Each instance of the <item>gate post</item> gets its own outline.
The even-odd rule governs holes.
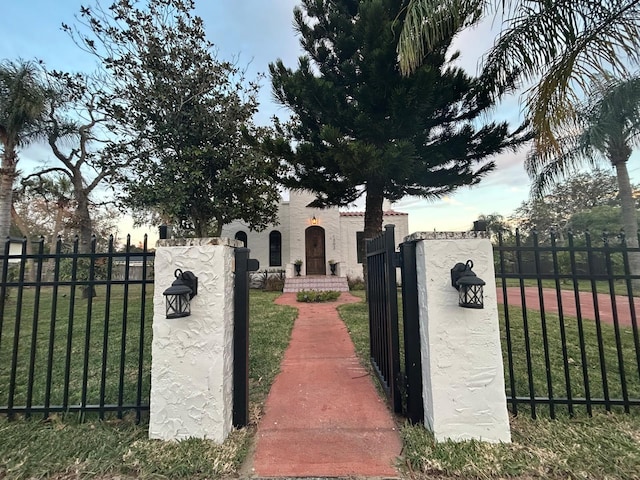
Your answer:
[[[474,439],[491,442],[510,442],[510,430],[506,401],[492,245],[484,232],[425,232],[411,235],[405,241],[416,241],[417,276],[424,397],[425,424],[433,433],[436,441],[452,440],[457,441]],[[474,271],[485,281],[483,309],[462,308],[458,304],[458,292],[451,284],[451,269],[458,263],[463,263],[470,259],[474,262]]]
[[[400,245],[401,259],[402,301],[403,309],[406,385],[406,416],[413,423],[422,423],[424,419],[422,376],[422,367],[420,345],[420,326],[418,296],[418,286],[416,262],[416,242],[404,242]]]
[[[248,398],[249,336],[249,272],[259,270],[259,260],[249,259],[250,249],[243,247],[235,249],[234,307],[234,327],[233,344],[234,358],[233,381],[233,426],[239,428],[246,426],[248,422],[249,403]]]
[[[179,440],[191,437],[210,439],[222,444],[232,428],[233,388],[233,317],[234,310],[233,279],[234,241],[223,238],[161,240],[155,256],[154,277],[154,300],[149,437],[166,440]],[[176,269],[192,272],[198,279],[197,295],[191,300],[191,314],[181,318],[168,318],[163,293],[174,281]]]

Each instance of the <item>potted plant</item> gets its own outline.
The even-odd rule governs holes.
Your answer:
[[[333,260],[329,260],[329,262],[328,262],[330,267],[331,275],[334,276],[336,275],[337,267],[337,262],[336,262]]]
[[[296,274],[296,276],[300,276],[301,272],[302,260],[298,259],[294,261],[294,266]]]

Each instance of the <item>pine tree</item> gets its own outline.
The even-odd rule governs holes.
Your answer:
[[[452,36],[426,57],[424,64],[409,76],[402,76],[398,67],[396,52],[398,32],[393,28],[407,1],[393,0],[305,0],[294,10],[295,24],[306,55],[300,58],[297,70],[286,68],[280,59],[269,66],[275,99],[292,111],[291,121],[277,126],[284,137],[269,146],[288,169],[283,182],[289,187],[311,190],[318,196],[314,206],[344,206],[365,194],[366,202],[364,236],[369,239],[382,229],[383,199],[395,201],[407,195],[434,198],[447,194],[459,187],[476,183],[496,166],[490,157],[522,142],[524,135],[510,133],[506,123],[483,122],[483,115],[494,105],[482,84],[452,64],[447,52]]]

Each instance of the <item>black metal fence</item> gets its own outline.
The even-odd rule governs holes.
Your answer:
[[[121,252],[117,250],[112,237],[103,253],[96,253],[96,239],[85,249],[77,240],[69,246],[59,239],[51,251],[42,239],[35,244],[7,240],[2,246],[0,258],[0,413],[10,416],[40,414],[46,417],[53,413],[77,412],[82,418],[87,412],[96,412],[102,419],[108,411],[120,417],[132,410],[138,421],[149,408],[151,322],[146,320],[152,315],[153,275],[154,252],[147,250],[146,237],[142,249],[131,246],[129,237]]]
[[[640,308],[640,286],[640,249],[627,246],[623,235],[595,239],[587,233],[581,236],[569,235],[561,241],[553,233],[543,244],[535,232],[525,240],[519,234],[509,239],[500,237],[494,249],[498,294],[502,307],[502,328],[508,403],[513,413],[518,413],[524,409],[535,418],[541,410],[553,417],[563,411],[571,415],[581,410],[591,415],[596,407],[609,411],[618,409],[629,412],[632,407],[640,406],[640,341],[636,313]]]

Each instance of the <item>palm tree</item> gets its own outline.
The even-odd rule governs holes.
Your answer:
[[[559,149],[555,152],[535,148],[528,157],[526,163],[527,172],[534,180],[532,195],[541,196],[555,181],[576,171],[579,166],[595,166],[599,163],[605,161],[615,168],[618,185],[618,191],[622,212],[622,219],[628,246],[638,247],[638,221],[633,192],[627,168],[627,163],[635,146],[640,143],[640,76],[621,78],[603,77],[593,85],[593,90],[577,110],[578,116],[563,125],[564,136],[558,140]],[[630,255],[632,274],[640,273],[640,259],[638,254]]]
[[[452,31],[475,24],[488,15],[501,15],[503,28],[493,46],[483,59],[483,74],[495,95],[500,95],[515,79],[534,85],[527,91],[525,104],[528,116],[537,135],[534,141],[538,150],[558,150],[557,129],[575,116],[577,99],[591,89],[590,85],[607,72],[623,75],[627,73],[629,65],[638,65],[640,58],[640,0],[608,0],[597,2],[581,0],[505,0],[499,1],[477,0],[407,0],[406,8],[399,18],[403,21],[398,47],[400,69],[407,74],[420,65],[425,55]]]
[[[27,145],[37,137],[40,132],[40,121],[45,110],[46,100],[45,90],[39,80],[37,66],[30,62],[13,62],[8,61],[0,63],[0,144],[2,148],[0,175],[0,239],[8,236],[10,227],[13,184],[17,174],[18,148]]]
[[[477,221],[485,227],[485,231],[489,233],[491,241],[495,242],[499,236],[504,236],[509,237],[513,234],[511,228],[508,222],[504,217],[504,216],[497,213],[490,214],[479,214]]]

